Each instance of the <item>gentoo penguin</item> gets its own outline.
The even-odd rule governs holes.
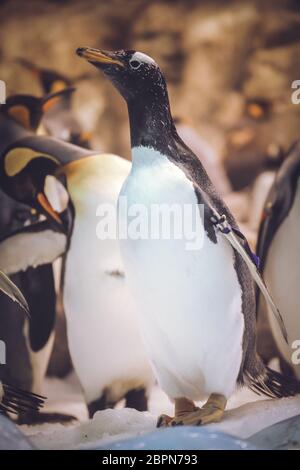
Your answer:
[[[41,394],[42,384],[47,367],[53,343],[56,302],[52,264],[34,268],[29,268],[26,272],[16,273],[13,277],[13,281],[22,289],[30,305],[31,315],[29,320],[18,314],[19,307],[9,301],[6,296],[0,294],[0,328],[2,339],[6,343],[8,363],[0,368],[0,379],[9,383],[13,386]],[[15,95],[8,98],[6,104],[0,107],[0,154],[4,153],[9,146],[23,138],[30,138],[38,126],[43,113],[60,97],[69,92],[65,90],[40,98],[29,95]],[[0,196],[1,213],[0,220],[0,237],[6,236],[12,231],[22,227],[28,222],[32,223],[37,220],[37,215],[31,211],[27,206],[8,197],[2,190]],[[28,422],[63,419],[63,415],[55,414],[46,414],[40,415],[33,412],[21,415],[22,422]]]
[[[255,293],[249,268],[216,226],[215,212],[221,215],[237,230],[235,220],[217,193],[199,160],[179,137],[172,119],[164,76],[153,59],[141,52],[129,51],[106,52],[90,48],[79,48],[76,53],[104,72],[127,102],[129,115],[132,152],[132,169],[121,191],[119,201],[119,224],[130,229],[133,208],[142,207],[138,221],[143,227],[150,219],[151,231],[145,232],[149,236],[138,237],[135,232],[128,231],[120,240],[126,275],[138,304],[145,343],[159,383],[162,388],[175,403],[175,417],[161,416],[157,425],[199,425],[217,421],[222,418],[228,399],[238,385],[247,385],[254,390],[272,397],[286,396],[300,391],[300,387],[292,381],[285,381],[280,374],[264,366],[256,351],[255,306]],[[154,209],[172,206],[181,207],[180,214],[184,214],[185,207],[194,208],[193,216],[198,224],[189,224],[200,233],[199,243],[191,247],[184,236],[170,235],[168,240],[163,232],[153,229],[159,229]],[[193,402],[208,396],[208,401],[198,409]],[[187,229],[191,235],[191,227],[187,223]],[[128,209],[124,210],[126,200]]]
[[[56,225],[56,229],[69,236],[64,248],[66,253],[63,271],[63,302],[66,315],[68,343],[74,368],[82,385],[90,416],[97,410],[112,407],[124,397],[127,405],[144,411],[147,407],[146,391],[154,379],[145,353],[138,325],[136,308],[125,278],[118,241],[114,238],[97,239],[96,232],[97,223],[101,224],[101,211],[107,207],[116,212],[118,195],[131,167],[129,162],[115,155],[86,154],[89,151],[61,142],[47,139],[36,138],[31,140],[31,148],[36,150],[26,159],[20,160],[17,149],[12,147],[6,154],[1,162],[0,185],[10,196],[43,212]],[[0,243],[0,261],[6,268],[8,274],[20,269],[26,269],[28,265],[48,262],[61,254],[56,251],[59,244],[53,233],[38,224],[19,231]],[[49,177],[65,184],[70,196],[70,204],[73,214],[72,224],[64,232],[65,221],[55,208],[55,204],[48,195]],[[60,167],[61,156],[73,158],[77,151],[83,157]],[[19,246],[23,246],[21,255],[14,256]],[[116,220],[111,229],[116,231]]]
[[[289,344],[282,341],[278,328],[271,315],[268,316],[274,339],[281,355],[281,366],[286,371],[288,365],[300,381],[300,341],[299,290],[300,266],[298,244],[299,240],[298,225],[300,221],[300,143],[299,141],[292,146],[277,175],[274,183],[266,199],[258,237],[257,250],[261,260],[261,269],[275,301],[281,310],[288,334]],[[259,302],[262,309],[263,304]]]
[[[90,143],[91,133],[83,130],[81,125],[75,116],[72,107],[72,98],[71,94],[65,94],[63,99],[56,103],[48,113],[44,115],[42,122],[44,128],[49,135],[86,148],[90,148]],[[85,78],[86,74],[72,79],[66,76],[53,70],[40,67],[25,59],[17,59],[18,62],[33,73],[38,80],[42,88],[44,93],[48,94],[72,88],[75,92],[74,83]]]

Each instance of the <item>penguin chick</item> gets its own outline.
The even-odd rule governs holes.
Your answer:
[[[147,407],[146,392],[153,380],[152,372],[145,354],[139,328],[135,304],[127,285],[117,239],[113,238],[98,239],[96,233],[98,212],[100,218],[102,208],[108,207],[116,212],[118,195],[131,166],[129,162],[115,155],[88,155],[83,158],[60,167],[55,164],[65,147],[71,148],[74,156],[74,146],[56,142],[50,153],[41,158],[41,152],[32,154],[33,158],[21,162],[15,149],[8,151],[3,160],[0,172],[1,187],[11,196],[43,212],[56,230],[66,234],[68,239],[63,274],[63,301],[66,315],[68,342],[74,368],[82,385],[90,416],[97,410],[113,406],[124,397],[127,405],[144,411]],[[44,240],[50,233],[33,227],[23,229],[23,235],[19,232],[0,243],[0,262],[4,263],[8,272],[24,268],[34,260],[35,264],[48,262],[53,253]],[[73,215],[71,224],[66,227],[62,214],[55,210],[52,200],[47,193],[47,182],[50,174],[65,182],[68,191]],[[29,254],[26,249],[15,257],[16,246],[32,246],[31,251],[41,248],[41,253]],[[40,233],[40,240],[33,240]],[[36,148],[40,139],[35,139]],[[24,265],[21,259],[25,259]]]
[[[198,425],[218,421],[222,418],[228,399],[239,385],[248,385],[251,389],[271,397],[279,397],[292,395],[300,391],[299,383],[285,379],[278,373],[264,366],[256,351],[255,295],[253,282],[248,266],[216,227],[212,218],[214,211],[224,216],[231,226],[238,230],[235,220],[215,189],[200,161],[178,136],[171,114],[166,83],[163,75],[155,61],[141,52],[127,51],[108,52],[90,48],[79,48],[76,53],[101,70],[127,102],[130,126],[133,167],[119,196],[126,199],[129,208],[136,204],[142,205],[149,211],[155,205],[179,205],[183,212],[185,204],[195,211],[198,230],[202,235],[202,243],[196,249],[187,249],[185,237],[133,239],[130,235],[121,240],[121,247],[125,268],[132,290],[137,301],[148,352],[161,387],[175,403],[175,417],[161,416],[157,425]],[[195,407],[194,401],[208,397],[206,404],[200,408]],[[129,211],[121,214],[121,223],[130,223]]]

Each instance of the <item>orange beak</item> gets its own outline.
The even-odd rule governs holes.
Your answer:
[[[58,223],[62,225],[63,223],[59,215],[53,208],[44,194],[40,192],[37,196],[37,200],[40,205],[45,212],[54,220]]]

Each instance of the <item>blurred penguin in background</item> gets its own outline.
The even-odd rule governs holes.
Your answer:
[[[42,125],[46,133],[49,135],[85,148],[90,148],[91,133],[82,129],[82,127],[75,115],[72,105],[72,92],[65,94],[63,99],[59,99],[44,116],[42,120]],[[74,84],[79,81],[86,78],[87,74],[72,79],[63,74],[59,73],[54,70],[39,67],[26,59],[17,59],[18,63],[28,69],[38,81],[42,89],[45,94],[53,93],[67,89],[75,91]]]
[[[300,381],[300,322],[299,307],[300,303],[299,294],[300,264],[299,252],[300,206],[300,144],[298,140],[289,151],[279,171],[268,195],[263,210],[257,245],[257,253],[261,260],[261,269],[266,282],[275,301],[282,314],[288,335],[289,343],[284,342],[273,319],[262,298],[258,295],[259,307],[258,312],[260,329],[259,349],[265,360],[269,360],[276,355],[280,357],[281,368],[286,374],[295,375]],[[270,327],[274,338],[262,334]]]
[[[233,191],[221,160],[217,153],[209,143],[202,138],[196,130],[181,119],[177,117],[174,120],[179,135],[188,145],[199,159],[204,167],[219,193],[223,196]]]
[[[125,276],[117,237],[104,237],[99,239],[95,231],[97,224],[96,214],[101,216],[101,210],[108,206],[116,211],[117,200],[121,188],[132,166],[127,160],[112,154],[100,154],[48,137],[38,136],[24,139],[9,148],[2,156],[0,171],[0,185],[13,198],[29,205],[47,216],[47,221],[19,230],[0,243],[0,263],[5,265],[8,273],[26,269],[33,264],[40,265],[51,262],[65,253],[63,272],[63,299],[67,322],[68,343],[74,368],[82,386],[90,417],[98,410],[114,407],[120,400],[125,399],[125,405],[143,411],[147,409],[148,390],[153,381],[153,376],[144,348],[139,328],[135,304],[128,286]],[[55,183],[62,192],[62,185],[67,189],[70,201],[68,207],[58,208],[48,188]],[[22,148],[26,156],[23,160],[18,159]],[[116,233],[116,219],[110,229]]]
[[[29,303],[31,314],[30,319],[23,317],[17,311],[19,307],[4,295],[0,293],[0,323],[1,339],[5,342],[7,349],[7,362],[0,370],[0,378],[15,387],[41,394],[42,386],[53,344],[56,307],[56,297],[52,264],[47,264],[39,267],[30,267],[27,271],[14,274],[13,280],[24,293]],[[29,95],[15,95],[8,98],[6,104],[0,107],[0,153],[2,154],[17,141],[33,136],[37,129],[44,112],[48,110],[60,98],[69,93],[67,89],[40,98]],[[0,234],[1,238],[6,236],[15,230],[38,221],[37,212],[30,210],[27,206],[8,197],[2,190],[0,196],[1,211],[0,220]],[[41,414],[34,409],[20,415],[20,421],[28,423],[39,421],[56,420],[64,419],[63,415]],[[26,158],[27,149],[18,153],[18,159]]]
[[[271,187],[273,184],[277,173],[285,158],[285,152],[279,145],[272,144],[267,148],[266,157],[261,172],[257,177],[252,185],[250,198],[249,219],[249,224],[252,230],[258,231],[261,219],[261,215],[267,197]]]

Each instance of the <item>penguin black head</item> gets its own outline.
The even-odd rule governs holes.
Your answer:
[[[147,100],[147,96],[156,97],[161,97],[162,93],[166,95],[166,85],[164,77],[158,65],[152,58],[141,52],[130,50],[122,50],[113,52],[103,51],[91,48],[78,48],[76,52],[79,56],[84,58],[97,68],[101,69],[119,91],[127,102],[139,99]]]
[[[1,106],[1,113],[12,119],[25,129],[34,132],[36,131],[41,121],[43,114],[48,111],[65,96],[68,96],[76,89],[72,88],[67,88],[47,95],[44,97],[37,97],[30,95],[22,94],[18,94],[8,97],[5,104]]]
[[[69,233],[71,221],[69,211],[69,198],[65,186],[64,175],[55,176],[60,166],[58,161],[50,155],[40,155],[29,148],[25,148],[11,147],[5,154],[0,165],[0,186],[9,196],[18,201],[29,206],[47,217],[54,225],[56,229],[65,233]],[[61,202],[57,202],[57,196]],[[55,206],[59,204],[59,208]]]
[[[38,127],[42,117],[43,113],[43,100],[37,97],[29,95],[14,95],[9,97],[8,97],[6,102],[1,108],[1,112],[11,118],[25,129],[35,132]]]

